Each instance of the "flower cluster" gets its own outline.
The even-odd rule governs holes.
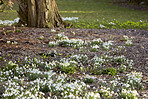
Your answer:
[[[131,46],[132,44],[132,36],[130,39],[128,36],[124,35],[122,40],[127,41],[124,43],[128,46]]]
[[[97,68],[98,68],[106,66],[103,64],[107,61],[102,57],[93,56],[95,57],[91,59],[93,60],[91,61],[94,61],[94,67]]]
[[[133,89],[138,88],[142,88],[142,82],[141,84],[142,78],[142,73],[140,72],[130,72],[132,73],[125,75],[129,78],[127,78],[127,83],[131,85]]]
[[[82,47],[86,46],[90,46],[90,50],[96,52],[100,47],[101,45],[101,49],[102,48],[106,50],[110,50],[108,49],[114,44],[112,43],[113,41],[104,42],[100,39],[102,38],[95,39],[91,41],[87,40],[77,39],[69,39],[66,35],[65,37],[64,33],[61,33],[57,35],[55,39],[57,40],[55,41],[51,41],[49,42],[49,46],[54,47],[59,46],[57,45],[67,47],[79,48],[80,49]]]
[[[11,26],[14,24],[19,22],[20,18],[17,18],[12,21],[8,20],[3,20],[5,21],[0,20],[0,25],[4,25],[8,26],[6,25]],[[64,21],[67,20],[78,20],[78,17],[62,17],[62,18]],[[53,28],[51,31],[52,32],[56,32]]]
[[[97,78],[93,76],[91,76],[87,74],[85,77],[84,82],[87,83],[94,83],[96,81],[93,81]]]
[[[114,95],[118,94],[117,93],[113,93],[115,92],[110,90],[112,89],[108,88],[102,86],[100,92],[103,96],[103,97],[110,98]]]
[[[99,93],[97,92],[89,92],[85,94],[85,98],[83,99],[100,99],[101,98]]]
[[[0,20],[0,25],[4,25],[8,26],[6,25],[10,26],[14,24],[14,23],[18,23],[20,18],[17,18],[12,21],[8,20],[3,20],[5,21]]]
[[[77,81],[68,83],[67,80],[67,75],[62,74],[58,75],[51,70],[42,72],[41,70],[37,69],[37,68],[36,64],[32,63],[31,65],[26,65],[23,69],[22,67],[18,67],[15,69],[15,73],[14,71],[9,72],[5,71],[6,72],[1,71],[0,80],[5,80],[6,82],[3,86],[5,90],[2,96],[5,98],[11,97],[16,98],[29,98],[27,97],[39,99],[40,98],[44,98],[45,92],[51,92],[58,96],[59,95],[60,95],[65,98],[71,98],[75,97],[76,98],[81,97],[79,96],[83,94],[83,88],[85,91],[87,87],[85,83],[81,81],[75,80]],[[8,80],[4,79],[3,78],[5,77],[1,77],[2,76],[6,75],[5,72],[8,74],[9,78]],[[11,65],[16,65],[16,64],[11,62]],[[32,78],[32,79],[30,78],[31,76]],[[35,67],[33,68],[30,67]],[[15,74],[20,74],[18,75]],[[41,76],[38,75],[43,75]],[[0,83],[2,83],[1,81]],[[33,75],[35,76],[32,76]],[[54,79],[55,78],[57,79]],[[31,82],[28,82],[29,81]]]
[[[64,21],[67,20],[71,21],[72,20],[78,20],[78,17],[62,17],[63,22]]]
[[[134,73],[132,72],[125,75],[128,75],[126,76],[123,77],[118,75],[119,76],[114,77],[114,79],[110,80],[110,83],[106,85],[103,83],[103,87],[102,85],[100,92],[103,96],[103,97],[112,98],[110,97],[114,98],[112,97],[117,98],[117,97],[120,98],[118,97],[123,98],[128,98],[137,99],[137,98],[139,95],[137,91],[136,90],[140,88],[136,87],[139,85],[135,84],[137,85],[134,85],[135,83],[132,78],[136,77],[135,78],[136,81],[137,77],[133,76],[133,74],[135,75],[139,74],[138,78],[139,77],[140,77],[137,82],[140,84],[141,84],[141,80],[140,78],[142,77],[141,73],[134,72]],[[133,89],[133,85],[135,86]],[[129,75],[132,75],[132,77],[130,76]],[[127,81],[125,80],[128,79]]]
[[[69,46],[67,47],[79,48],[85,44],[85,42],[83,40],[79,39],[69,39],[66,35],[65,37],[64,33],[60,33],[62,34],[58,34],[56,37],[57,40],[55,41],[51,41],[49,42],[49,46],[54,47],[58,45],[61,46],[65,46],[65,47]]]
[[[100,39],[102,38],[97,38],[99,39],[95,39],[91,41],[91,51],[95,51],[93,52],[99,51],[97,50],[101,47],[99,46],[104,42]]]
[[[131,46],[132,44],[132,40],[128,40],[124,43],[128,46]]]
[[[105,26],[100,24],[100,28],[105,28]]]
[[[59,33],[61,34],[57,34],[56,39],[59,40],[68,40],[68,37],[63,34],[65,33]]]
[[[88,60],[88,56],[85,54],[86,55],[81,54],[77,54],[79,55],[72,55],[71,54],[70,59],[75,61],[79,63],[83,63]]]
[[[109,42],[105,42],[103,43],[103,47],[106,51],[107,50],[111,47],[110,46],[114,45],[113,44],[112,42],[114,41],[107,41]]]
[[[121,98],[130,99],[128,98],[134,99],[138,99],[139,94],[137,94],[139,93],[135,90],[128,89],[130,90],[123,89],[121,92],[120,98],[121,96]]]
[[[103,42],[100,38],[92,40],[85,41],[81,39],[70,39],[63,33],[56,35],[55,41],[50,41],[49,44],[50,46],[73,47],[75,51],[80,48],[84,48],[88,53],[80,52],[73,52],[69,54],[65,57],[65,53],[60,56],[56,50],[54,52],[56,55],[52,57],[52,60],[49,60],[51,52],[47,54],[46,59],[43,58],[39,59],[35,58],[31,59],[27,57],[25,58],[24,62],[18,64],[15,62],[9,61],[6,66],[0,67],[0,88],[3,89],[1,94],[2,98],[14,98],[18,99],[23,98],[32,98],[39,99],[52,98],[75,99],[88,99],[111,98],[137,98],[140,94],[135,90],[142,89],[143,85],[142,84],[142,73],[138,72],[130,72],[127,70],[131,70],[133,65],[133,60],[129,60],[123,55],[119,52],[125,49],[125,47],[115,45],[112,41]],[[92,48],[95,49],[100,50],[100,52],[92,52],[88,51]],[[114,44],[116,47],[116,49],[114,48]],[[105,77],[109,77],[106,80]]]

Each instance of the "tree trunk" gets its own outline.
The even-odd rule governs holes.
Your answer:
[[[56,27],[60,27],[62,26],[63,28],[63,24],[64,24],[62,19],[59,13],[55,0],[17,0],[19,7],[18,14],[20,18],[20,22],[23,24],[27,24],[27,26],[32,27],[41,27],[39,28],[46,27],[52,28]]]

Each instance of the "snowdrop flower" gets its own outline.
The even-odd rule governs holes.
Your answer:
[[[92,46],[93,49],[98,49],[100,47],[97,45]]]
[[[21,18],[16,18],[15,20],[14,18],[14,23],[18,23],[20,19]]]
[[[123,83],[123,85],[122,86],[126,88],[129,88],[131,86],[127,83]]]
[[[138,99],[137,96],[139,96],[138,92],[135,90],[130,90],[132,89],[126,90],[127,89],[122,89],[121,94],[125,95],[126,97],[130,97],[131,96],[135,98],[133,99]]]
[[[5,25],[9,25],[10,26],[15,23],[18,23],[20,18],[16,18],[15,20],[14,18],[14,21],[7,20],[1,21],[3,20],[0,20],[0,24]]]
[[[130,38],[128,36],[124,35],[123,38],[124,40],[128,40]]]
[[[11,42],[12,41],[7,41],[7,44],[10,44]]]
[[[59,34],[56,36],[56,39],[67,40],[68,40],[68,37],[64,35],[64,32]]]
[[[100,43],[104,42],[100,39],[102,38],[97,38],[99,39],[95,39],[91,42],[96,42]]]
[[[68,60],[64,60],[61,64],[60,62],[60,65],[66,67],[70,65],[70,62]]]
[[[124,43],[127,45],[132,45],[132,40],[128,40]]]
[[[66,18],[62,17],[63,21],[67,20],[71,21],[72,20],[77,20],[79,18],[77,17],[64,17]]]
[[[105,26],[100,24],[100,28],[105,28]]]
[[[109,42],[104,42],[102,46],[104,46],[102,47],[108,50],[110,47],[111,46],[114,44],[112,42],[114,41],[107,41]]]
[[[90,92],[88,93],[92,98],[94,96],[94,92]]]
[[[101,86],[101,88],[100,92],[104,94],[104,95],[108,97],[112,97],[115,93],[112,91],[110,91],[110,88],[105,87]]]
[[[115,25],[117,25],[115,23],[111,22],[108,24]]]
[[[54,41],[50,41],[49,44],[49,46],[57,46],[58,44],[58,43]]]
[[[55,29],[51,29],[51,32],[54,33],[57,31]]]
[[[87,74],[85,77],[85,78],[92,79],[96,79],[96,77],[92,76],[91,76]]]
[[[18,44],[19,43],[15,41],[11,43],[13,44],[14,45]]]
[[[19,78],[15,76],[14,75],[14,79],[18,80]]]
[[[99,84],[100,82],[105,83],[106,83],[106,81],[102,79],[99,78],[98,80]]]

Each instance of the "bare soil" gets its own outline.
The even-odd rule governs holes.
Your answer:
[[[15,61],[19,59],[22,60],[27,56],[32,57],[30,58],[37,57],[41,57],[42,54],[47,54],[52,51],[55,50],[59,53],[63,53],[64,57],[65,56],[74,52],[77,53],[77,51],[72,49],[73,48],[59,47],[55,47],[53,48],[49,47],[49,41],[54,39],[58,33],[60,33],[64,32],[67,37],[72,38],[77,38],[85,40],[91,40],[96,38],[100,38],[104,40],[105,41],[111,40],[116,41],[119,45],[123,45],[123,43],[121,40],[124,34],[130,37],[133,37],[133,45],[126,48],[125,56],[129,59],[133,59],[134,63],[135,63],[134,68],[134,70],[142,72],[144,76],[143,79],[146,89],[146,93],[148,93],[148,30],[140,30],[126,29],[128,30],[120,29],[59,29],[57,28],[55,33],[51,33],[49,28],[29,28],[27,27],[23,28],[17,27],[17,29],[21,29],[23,31],[21,32],[7,33],[5,36],[2,29],[5,28],[5,30],[12,30],[12,27],[1,27],[0,30],[0,57],[5,57],[5,62],[4,60],[0,60],[0,66],[4,66],[6,62],[10,60]],[[17,44],[8,44],[7,41],[8,41],[12,42],[10,43],[17,42]],[[40,36],[44,36],[44,39],[42,40],[39,39]]]

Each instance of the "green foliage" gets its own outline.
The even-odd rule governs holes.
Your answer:
[[[109,20],[104,21],[100,21],[92,20],[91,22],[87,21],[83,21],[81,20],[77,22],[73,21],[73,24],[74,28],[80,28],[85,29],[83,28],[92,29],[102,29],[100,28],[107,29],[148,29],[148,23],[145,21],[139,22],[141,21],[136,22],[130,21],[121,22],[116,20],[107,21]],[[103,26],[105,27],[101,27],[101,25]]]
[[[93,52],[97,52],[99,50],[95,48],[91,48],[90,51]]]
[[[75,67],[69,66],[67,67],[63,67],[59,68],[62,69],[60,70],[71,75],[72,73],[73,75],[76,71]]]
[[[22,32],[22,30],[18,29],[16,30],[14,31],[16,32]]]
[[[32,81],[37,79],[38,78],[48,78],[48,75],[44,74],[31,73],[28,73],[26,74],[29,80]]]
[[[134,90],[134,91],[123,89],[120,95],[121,98],[124,99],[136,99],[137,97],[137,93],[138,95],[137,91]]]
[[[12,33],[14,31],[11,30],[7,30],[6,33]]]
[[[11,61],[9,61],[7,65],[6,63],[6,67],[4,68],[5,72],[7,70],[15,70],[18,65],[14,63]]]
[[[8,34],[9,33],[18,32],[22,32],[22,30],[18,29],[14,31],[15,30],[12,30],[2,31],[2,33]]]
[[[119,70],[120,73],[122,73],[127,70],[127,67],[125,65],[121,64],[121,65],[118,70]]]
[[[46,93],[50,91],[50,90],[47,84],[43,85],[45,86],[40,87],[39,91],[40,90],[42,92]]]
[[[68,65],[61,65],[56,67],[60,69],[60,71],[61,71],[71,75],[75,73],[76,72],[76,68],[75,64],[71,63]]]
[[[108,69],[104,69],[102,72],[102,74],[106,74],[114,76],[114,74],[115,76],[117,72],[115,68],[106,68]]]
[[[44,36],[40,36],[39,39],[39,40],[43,40],[44,38]]]
[[[91,84],[95,82],[94,79],[90,78],[86,78],[85,77],[84,82],[87,83]]]
[[[3,61],[4,59],[4,57],[0,57],[0,61]]]
[[[102,72],[97,69],[93,69],[91,72],[93,73],[91,74],[98,75],[102,74]]]

